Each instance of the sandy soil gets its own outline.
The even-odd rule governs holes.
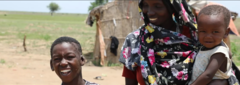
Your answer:
[[[5,37],[0,37],[0,85],[60,85],[61,81],[55,73],[55,72],[51,71],[49,63],[50,58],[49,49],[49,42],[41,41],[28,41],[27,44],[28,52],[23,52],[22,41],[23,40],[16,40],[8,39],[12,37],[11,36]],[[90,63],[86,63],[82,68],[83,78],[89,81],[97,83],[101,85],[124,85],[124,78],[121,76],[122,72],[122,67],[100,67],[94,66]],[[98,76],[102,76],[103,80],[101,80],[93,79]]]

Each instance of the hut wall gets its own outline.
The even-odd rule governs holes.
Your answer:
[[[138,1],[136,0],[116,0],[113,2],[111,2],[103,6],[101,9],[102,10],[99,19],[99,27],[101,30],[104,38],[106,53],[105,64],[110,63],[119,63],[118,58],[119,60],[122,45],[123,45],[125,38],[129,33],[139,28],[143,23],[143,21],[142,21],[138,11]],[[116,56],[110,52],[110,48],[111,42],[110,36],[114,36],[118,38],[119,42],[117,54],[117,56]],[[100,57],[100,54],[99,54],[100,50],[98,46],[99,46],[99,41],[95,41],[95,46],[94,51],[95,49],[94,55]],[[96,40],[98,40],[98,36],[96,36]],[[115,25],[114,23],[114,19],[116,23]],[[96,34],[98,34],[97,32]],[[98,49],[99,51],[97,51]]]

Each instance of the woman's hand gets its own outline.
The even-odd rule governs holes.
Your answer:
[[[138,85],[138,84],[137,80],[131,79],[129,78],[125,78],[125,85]]]

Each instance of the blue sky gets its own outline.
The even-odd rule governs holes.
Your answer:
[[[49,5],[49,3],[54,2],[58,4],[60,7],[62,9],[57,12],[60,13],[80,13],[87,14],[88,12],[88,7],[90,6],[90,2],[92,2],[95,0],[81,0],[73,1],[75,0],[69,1],[55,1],[57,0],[49,1],[45,0],[39,1],[35,0],[37,1],[24,0],[26,1],[9,0],[11,1],[4,0],[2,1],[0,0],[0,10],[18,11],[22,11],[39,12],[49,12],[49,8],[48,10],[47,5]],[[228,0],[230,1],[224,0],[215,0],[213,1],[212,1],[223,5],[230,9],[232,11],[234,11],[240,14],[240,1]]]

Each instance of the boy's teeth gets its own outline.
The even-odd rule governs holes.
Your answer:
[[[61,72],[69,72],[71,70],[61,70]]]

